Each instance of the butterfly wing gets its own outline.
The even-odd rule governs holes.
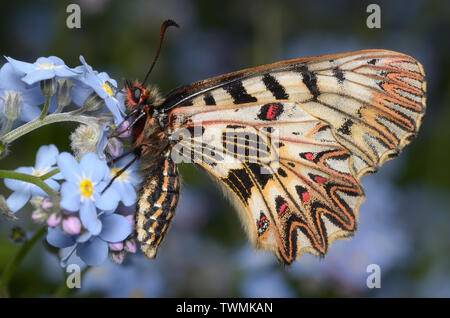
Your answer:
[[[417,134],[425,109],[425,96],[426,86],[423,68],[415,59],[400,53],[384,50],[365,50],[355,52],[285,61],[245,70],[198,82],[188,86],[179,88],[168,94],[161,108],[167,112],[175,108],[197,105],[227,105],[249,103],[266,103],[273,100],[284,100],[298,103],[303,109],[316,118],[329,124],[336,140],[352,152],[351,169],[358,179],[365,174],[379,168],[384,162],[397,155],[401,150]]]
[[[335,239],[351,235],[356,227],[357,209],[364,197],[362,189],[350,170],[350,152],[337,142],[331,132],[330,126],[308,114],[297,103],[287,102],[275,102],[266,104],[251,103],[242,105],[238,108],[234,105],[210,108],[206,106],[192,106],[187,109],[174,110],[171,115],[173,119],[180,118],[180,113],[190,119],[190,124],[176,124],[172,121],[173,137],[180,140],[174,147],[172,156],[178,157],[179,161],[192,162],[204,169],[220,183],[235,204],[252,242],[258,247],[273,250],[284,263],[291,263],[300,253],[307,252],[322,255],[326,253],[329,243]],[[276,121],[269,123],[260,115],[266,111],[268,105],[284,110],[278,116]]]
[[[417,61],[403,54],[381,50],[370,50],[344,54],[287,61],[225,75],[180,88],[169,94],[162,107],[168,114],[169,131],[175,140],[180,133],[192,138],[182,138],[173,151],[185,160],[191,160],[212,175],[223,187],[236,205],[251,241],[258,247],[273,250],[283,262],[290,263],[303,252],[324,255],[333,240],[351,235],[356,230],[357,210],[364,197],[359,180],[366,173],[375,170],[403,148],[417,132],[425,109],[425,87],[423,69]]]

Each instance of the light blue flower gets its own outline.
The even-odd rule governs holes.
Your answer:
[[[38,85],[28,86],[20,80],[21,74],[17,72],[10,63],[5,63],[0,70],[0,110],[3,114],[3,103],[7,93],[10,92],[15,92],[20,94],[22,103],[21,101],[19,120],[27,122],[34,119],[40,115],[41,111],[38,106],[44,102],[44,98]]]
[[[70,68],[64,64],[64,61],[54,55],[49,57],[39,57],[35,63],[29,63],[16,60],[10,57],[5,57],[8,61],[14,68],[17,72],[22,74],[22,81],[29,85],[38,82],[42,80],[49,79],[53,78],[57,76],[63,78],[69,78],[77,76],[80,72]]]
[[[103,214],[99,216],[99,221],[102,225],[101,230],[97,235],[87,232],[80,235],[69,235],[63,232],[59,227],[54,228],[48,227],[47,239],[48,243],[59,248],[66,248],[70,247],[69,252],[62,260],[63,264],[72,254],[74,251],[87,265],[94,266],[99,266],[103,264],[108,255],[108,243],[116,243],[125,240],[132,232],[132,225],[124,216],[117,214]]]
[[[109,170],[105,161],[98,159],[97,155],[93,153],[88,153],[84,155],[79,163],[75,159],[70,153],[61,153],[57,159],[57,164],[66,182],[62,184],[60,206],[69,211],[80,211],[80,218],[82,223],[91,234],[96,235],[102,231],[102,224],[98,218],[96,207],[100,209],[110,211],[116,209],[119,201],[119,196],[114,188],[108,188],[103,194],[101,193],[105,188],[107,184],[105,178],[109,178]]]
[[[136,201],[137,197],[135,188],[140,185],[141,181],[142,181],[138,173],[138,162],[135,162],[129,167],[118,177],[114,181],[110,187],[114,188],[119,195],[121,200],[125,206],[129,206],[133,205]],[[110,171],[110,177],[112,178],[123,168],[130,162],[134,159],[134,155],[128,155],[122,159],[117,162]]]
[[[80,60],[83,65],[75,68],[76,71],[81,71],[84,73],[77,79],[85,85],[93,89],[99,97],[101,97],[105,102],[105,104],[109,110],[113,115],[114,121],[117,126],[121,121],[122,123],[125,108],[122,94],[114,94],[114,87],[117,87],[117,83],[114,79],[110,78],[108,74],[104,72],[99,73],[93,70],[91,66],[87,64],[83,56],[80,56]],[[74,101],[84,101],[88,95],[88,91],[85,89],[75,89],[73,93],[74,95]]]
[[[24,206],[32,196],[47,196],[47,194],[39,187],[33,184],[13,179],[5,179],[4,182],[8,188],[14,191],[7,200],[7,205],[11,211],[16,212]],[[53,145],[46,146],[41,146],[37,152],[35,166],[33,167],[21,167],[15,170],[17,172],[28,174],[36,176],[41,176],[55,169],[56,159],[58,155],[58,149]],[[61,178],[61,174],[57,174],[43,181],[55,191],[59,189],[59,184],[56,180]]]

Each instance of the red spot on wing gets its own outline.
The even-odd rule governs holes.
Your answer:
[[[306,153],[305,156],[306,159],[312,161],[314,158],[313,154],[311,153]]]
[[[288,203],[283,203],[280,207],[278,211],[278,215],[280,216],[284,215],[284,214],[286,211],[288,207]]]
[[[278,105],[276,104],[270,104],[270,105],[267,111],[266,115],[266,119],[269,120],[274,120],[278,112]]]
[[[306,202],[310,200],[310,196],[308,192],[304,191],[306,192],[304,192],[301,194],[301,198],[302,202]]]
[[[321,184],[325,182],[326,180],[326,178],[319,176],[315,176],[314,179],[316,183]]]

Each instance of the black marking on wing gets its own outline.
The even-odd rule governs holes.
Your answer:
[[[229,85],[224,86],[224,89],[230,94],[233,99],[235,104],[238,104],[255,102],[258,100],[256,98],[248,94],[245,88],[242,83],[242,81],[237,81],[227,84]]]
[[[313,96],[313,98],[315,101],[320,94],[320,93],[319,89],[317,85],[317,77],[315,73],[309,70],[307,66],[306,65],[302,65],[297,68],[297,69],[301,74],[303,83],[304,83],[310,92]]]
[[[216,102],[213,96],[208,92],[204,95],[203,99],[206,105],[216,105]]]
[[[267,73],[262,78],[263,82],[268,90],[273,94],[276,99],[288,99],[289,97],[284,88],[277,80],[276,78],[271,75]]]

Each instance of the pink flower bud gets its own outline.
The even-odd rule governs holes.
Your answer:
[[[48,211],[53,207],[53,203],[50,199],[46,198],[44,198],[41,203],[41,208],[47,211]]]
[[[57,226],[61,223],[61,219],[62,219],[60,214],[56,213],[52,213],[47,220],[47,222],[48,226],[52,227],[56,227]]]
[[[77,235],[80,233],[81,229],[81,223],[79,218],[75,216],[69,216],[63,220],[62,223],[62,228],[64,232],[70,235]]]
[[[109,243],[108,246],[109,244],[109,249],[112,251],[120,251],[122,250],[124,246],[123,247],[123,242],[118,242],[116,243]]]
[[[119,126],[117,130],[120,135],[120,138],[127,138],[131,136],[131,129],[127,130],[130,125],[130,123],[129,121],[125,121]]]
[[[133,240],[127,240],[125,241],[125,245],[124,247],[125,251],[129,252],[130,253],[136,253],[137,249],[137,246],[135,241]]]

